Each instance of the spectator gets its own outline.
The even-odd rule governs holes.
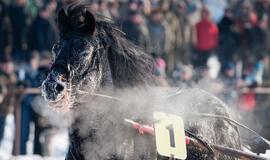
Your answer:
[[[130,11],[130,14],[128,19],[123,22],[122,27],[123,31],[126,33],[126,37],[134,43],[139,46],[146,49],[148,48],[150,44],[149,33],[145,23],[144,20],[143,16],[138,12],[136,11]]]
[[[108,2],[108,10],[112,20],[116,22],[119,21],[120,17],[118,9],[119,6],[117,5],[119,5],[117,0],[112,0]]]
[[[26,154],[27,147],[26,144],[28,140],[30,132],[30,123],[34,121],[35,127],[34,148],[34,154],[37,154],[42,155],[42,153],[41,144],[39,139],[41,131],[41,127],[39,125],[38,121],[39,115],[34,112],[32,104],[32,100],[38,95],[33,94],[29,94],[24,96],[21,102],[21,125],[19,126],[24,126],[19,130],[21,130],[20,139],[20,149],[19,154],[24,155]],[[40,57],[39,59],[39,54],[35,52],[32,52],[31,55],[29,62],[29,67],[26,71],[24,83],[25,83],[26,87],[31,87],[35,88],[40,86],[40,83],[38,77],[39,73],[38,72]]]
[[[26,36],[27,28],[27,24],[28,16],[26,13],[26,5],[27,1],[25,0],[16,0],[15,3],[16,4],[12,4],[9,11],[10,21],[11,19],[12,35],[12,55],[15,61],[17,62],[21,62],[23,58],[21,57],[24,57],[25,51],[27,48]]]
[[[219,33],[217,25],[212,21],[210,17],[210,13],[208,9],[207,8],[203,8],[201,11],[201,20],[197,23],[195,27],[196,31],[196,42],[195,46],[197,54],[197,58],[194,65],[195,65],[198,67],[206,67],[208,58],[212,55],[218,44],[218,37]]]
[[[131,11],[135,11],[139,9],[139,3],[138,2],[140,1],[136,0],[129,0],[128,3],[128,10]]]
[[[262,86],[262,83],[263,85],[265,79],[263,78],[265,77],[267,73],[266,73],[269,61],[269,56],[267,55],[260,55],[259,57],[258,55],[257,61],[254,67],[253,73],[254,77],[255,80],[258,85]]]
[[[193,67],[190,65],[181,65],[183,66],[179,66],[178,71],[176,69],[174,72],[174,76],[177,77],[179,76],[179,80],[181,81],[177,82],[177,81],[175,82],[179,84],[176,86],[180,86],[182,88],[190,88],[194,87],[195,84],[193,80]]]
[[[177,6],[175,13],[179,20],[180,30],[180,36],[176,38],[178,43],[177,49],[178,47],[176,58],[175,56],[175,60],[177,63],[180,62],[185,65],[187,65],[191,64],[191,57],[190,53],[193,36],[193,28],[189,18],[188,20],[188,15],[187,8],[186,4],[183,2],[179,2],[179,4],[175,6]],[[170,9],[174,10],[172,5]]]
[[[235,67],[233,63],[227,62],[224,66],[220,75],[219,79],[222,81],[223,85],[221,95],[220,95],[223,101],[230,106],[236,106],[237,104],[238,99],[237,92],[237,80],[236,76]]]
[[[252,50],[254,54],[258,56],[258,55],[263,54],[267,51],[267,45],[269,38],[268,24],[269,18],[267,14],[265,14],[261,16],[263,17],[259,17],[258,24],[253,28],[252,45]]]
[[[12,112],[12,111],[15,106],[15,99],[18,98],[15,93],[16,85],[16,78],[14,70],[14,66],[13,63],[10,58],[4,57],[2,57],[0,63],[0,143],[2,139],[3,138],[5,125],[5,121],[7,114]]]
[[[63,5],[66,6],[64,5],[69,5],[73,3],[77,3],[75,2],[79,3],[82,3],[86,1],[84,0],[62,0]]]
[[[225,66],[225,65],[230,63],[234,61],[235,53],[236,53],[239,40],[234,17],[233,13],[231,9],[226,9],[224,13],[224,15],[218,25],[219,30],[220,34],[219,47],[219,61],[220,61],[222,65],[222,70]]]
[[[151,12],[150,17],[148,22],[148,26],[150,38],[150,44],[152,54],[156,54],[158,58],[159,57],[163,57],[166,61],[167,59],[167,55],[169,51],[170,48],[169,41],[170,38],[168,32],[168,25],[164,19],[164,18],[160,9],[156,9]]]
[[[247,88],[248,90],[243,93],[242,92],[240,96],[239,94],[239,109],[244,112],[248,112],[250,113],[255,110],[256,104],[256,93],[252,90],[258,86],[258,82],[256,80],[256,73],[254,69],[256,62],[254,62],[255,60],[250,58],[249,61],[247,61],[245,66],[243,70],[243,75],[241,81],[238,82],[238,86],[242,88]]]
[[[8,17],[6,15],[7,9],[6,4],[2,1],[0,1],[0,36],[0,54],[1,52],[0,58],[3,57],[7,56],[7,47],[10,47],[11,44],[10,40],[11,36],[10,31],[11,33],[10,27],[10,23]]]
[[[248,61],[250,61],[247,59],[253,56],[252,52],[253,48],[254,36],[253,32],[254,28],[257,24],[258,23],[258,19],[256,14],[253,9],[253,7],[250,2],[246,1],[241,4],[239,4],[239,12],[237,15],[236,23],[237,25],[237,29],[239,30],[240,36],[240,54],[239,56],[241,60],[243,60],[245,66]]]
[[[100,14],[108,18],[112,19],[112,18],[109,11],[107,5],[108,7],[108,3],[107,0],[99,0],[99,14]]]
[[[56,42],[57,38],[57,28],[53,17],[52,16],[55,11],[57,3],[55,1],[49,0],[45,0],[43,6],[40,10],[38,15],[34,20],[30,28],[28,36],[28,42],[29,50],[31,51],[35,50],[40,52],[40,53],[51,50],[52,46]]]
[[[269,0],[259,0],[261,1],[256,1],[254,5],[254,7],[256,11],[256,12],[258,15],[258,17],[264,17],[262,16],[266,14],[269,18],[270,14],[270,4]],[[270,26],[270,23],[267,25]]]
[[[170,35],[166,37],[168,38],[167,40],[169,45],[168,48],[168,64],[167,70],[169,73],[169,75],[171,75],[176,64],[177,63],[175,58],[178,50],[178,46],[180,46],[181,42],[181,33],[179,20],[177,16],[175,14],[172,9],[172,5],[174,5],[173,1],[172,0],[170,1],[163,2],[163,6],[164,18],[165,22],[168,24],[166,30],[167,28],[167,34]]]
[[[268,54],[264,54],[260,59],[261,62],[259,63],[263,63],[263,70],[264,68],[263,73],[263,86],[265,87],[269,86],[270,74],[269,68],[270,66],[269,67],[270,62],[270,58]]]
[[[202,1],[194,0],[185,0],[188,14],[188,18],[191,22],[193,25],[197,23],[200,19],[200,11],[203,6]]]

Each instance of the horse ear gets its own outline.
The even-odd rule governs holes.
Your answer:
[[[89,11],[87,9],[85,16],[85,25],[87,29],[87,33],[93,35],[95,30],[96,23],[94,15]]]
[[[58,16],[58,26],[61,33],[61,34],[65,34],[67,32],[68,28],[68,18],[66,14],[64,9],[62,8],[59,13]]]

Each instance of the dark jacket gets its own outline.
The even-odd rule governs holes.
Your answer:
[[[140,25],[138,25],[134,24],[131,20],[128,19],[123,22],[122,27],[123,32],[125,33],[127,38],[135,44],[147,50],[150,45],[149,33],[147,27],[144,23]]]
[[[5,50],[8,45],[10,45],[10,30],[11,32],[10,27],[11,29],[10,25],[10,22],[6,15],[6,7],[4,3],[2,2],[0,2],[1,11],[0,12],[0,54],[4,53]],[[0,57],[1,56],[3,55],[0,55]]]
[[[236,51],[236,50],[239,45],[239,40],[240,40],[236,31],[235,30],[235,25],[234,19],[227,17],[223,17],[218,26],[220,34],[219,47],[220,59],[222,63],[226,63],[223,61],[232,61],[233,59],[233,55]]]
[[[23,44],[27,43],[26,42],[26,38],[27,22],[27,15],[25,11],[25,8],[18,6],[14,5],[10,7],[10,13],[9,13],[12,29],[12,39],[13,49],[19,49],[19,50],[23,48]]]
[[[57,38],[57,32],[54,27],[54,22],[50,21],[39,16],[33,21],[28,34],[28,46],[30,51],[36,50],[40,52],[45,51],[50,51],[54,43],[56,42]]]
[[[5,52],[5,50],[10,44],[10,25],[7,18],[5,17],[6,18],[1,19],[3,18],[0,18],[0,36],[1,34],[0,39],[0,50],[1,54]]]
[[[150,34],[152,53],[156,54],[156,55],[160,56],[164,54],[166,49],[166,27],[161,22],[159,23],[154,22],[150,20],[149,20],[148,24],[149,34]]]

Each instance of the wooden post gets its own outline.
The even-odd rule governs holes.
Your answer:
[[[16,97],[17,101],[16,99],[15,108],[15,115],[14,113],[15,117],[14,116],[15,120],[15,132],[14,147],[13,151],[14,156],[18,156],[20,153],[20,142],[21,138],[20,140],[21,134],[21,106],[20,106],[22,97],[19,93]]]
[[[27,88],[23,89],[19,88],[20,89],[16,91],[16,95],[15,112],[15,130],[14,145],[13,152],[14,156],[18,156],[20,153],[21,131],[21,106],[22,96],[26,94],[40,94],[41,92],[39,88]]]

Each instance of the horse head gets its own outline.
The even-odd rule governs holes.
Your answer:
[[[61,9],[58,16],[58,25],[60,32],[60,40],[54,44],[52,51],[53,57],[53,62],[49,73],[42,86],[42,91],[43,95],[50,105],[57,108],[61,108],[66,107],[71,108],[78,98],[79,91],[83,91],[89,93],[95,92],[105,86],[118,87],[126,87],[135,86],[146,83],[150,79],[153,67],[152,59],[146,54],[130,42],[126,40],[123,33],[116,28],[112,23],[107,21],[104,17],[99,17],[92,14],[87,5],[78,4],[69,6],[67,9]]]

